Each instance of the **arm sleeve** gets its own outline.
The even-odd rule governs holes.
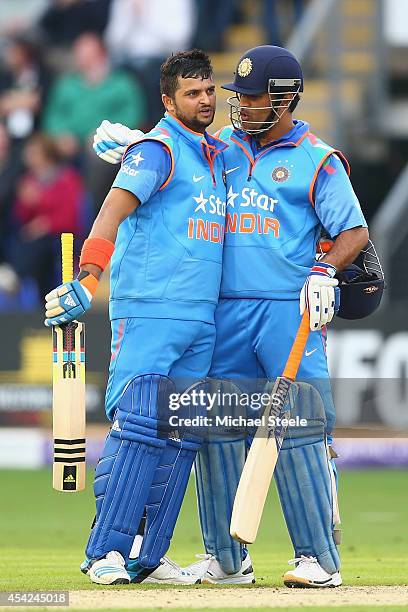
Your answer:
[[[142,141],[132,146],[127,150],[120,169],[111,188],[121,188],[132,193],[139,199],[142,205],[157,192],[167,179],[171,170],[171,160],[170,155],[166,147],[159,142],[149,141]]]
[[[317,179],[315,189],[315,211],[323,226],[333,239],[343,231],[357,227],[367,227],[367,223],[362,212],[359,201],[354,191],[349,178],[343,164],[337,155],[333,154],[326,161],[320,170]]]

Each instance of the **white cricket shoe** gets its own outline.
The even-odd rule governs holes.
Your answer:
[[[197,554],[196,557],[200,560],[185,567],[184,570],[191,572],[198,575],[202,579],[204,577],[211,562],[215,558],[213,555],[204,553],[206,554]]]
[[[110,551],[104,558],[94,562],[87,572],[90,578],[94,583],[107,585],[130,584],[130,577],[125,568],[125,562],[121,554],[116,551]]]
[[[131,583],[146,583],[164,584],[185,585],[200,584],[201,580],[199,575],[190,571],[186,568],[182,568],[166,556],[161,559],[159,566],[153,570],[148,568],[142,572],[135,575],[131,574],[132,578]]]
[[[185,568],[186,570],[191,571],[199,575],[203,583],[210,584],[246,584],[255,583],[255,578],[249,553],[242,562],[241,569],[237,572],[232,574],[228,574],[224,571],[215,557],[215,556],[208,554],[204,554],[196,556],[201,559],[201,560],[190,565]]]
[[[342,585],[342,579],[339,571],[332,574],[327,573],[320,565],[315,557],[307,557],[303,555],[288,562],[297,566],[294,569],[286,572],[283,576],[284,584],[289,587],[294,588],[319,588],[336,587]]]

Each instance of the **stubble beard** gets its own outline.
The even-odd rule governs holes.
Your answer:
[[[204,131],[212,124],[214,120],[215,110],[213,110],[210,119],[201,121],[196,117],[188,118],[181,112],[179,108],[175,104],[175,114],[178,119],[187,127],[193,131],[202,133]]]

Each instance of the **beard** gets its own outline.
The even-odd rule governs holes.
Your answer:
[[[215,113],[215,109],[211,109],[212,111],[209,117],[200,119],[199,115],[192,117],[187,117],[180,109],[176,104],[175,106],[175,114],[178,119],[187,127],[192,130],[197,132],[201,132],[210,126],[213,122]]]

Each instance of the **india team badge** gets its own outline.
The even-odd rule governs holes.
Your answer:
[[[247,76],[251,73],[252,69],[252,61],[249,57],[242,59],[238,67],[238,75],[242,77],[246,77]]]
[[[289,169],[284,166],[277,166],[279,167],[275,167],[271,174],[272,178],[275,182],[282,183],[288,180],[288,179],[290,175]]]

